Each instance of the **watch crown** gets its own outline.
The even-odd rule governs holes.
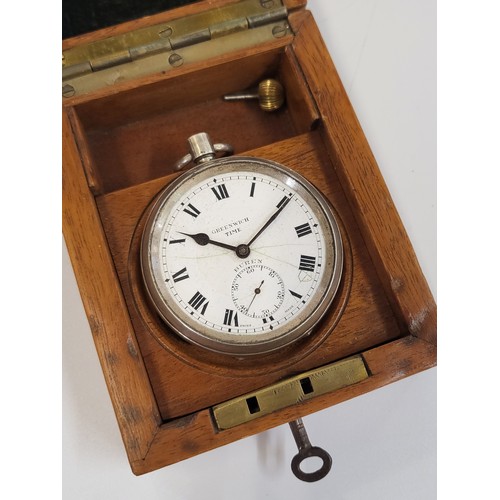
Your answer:
[[[189,147],[192,157],[192,161],[197,164],[203,162],[209,161],[215,157],[215,150],[211,140],[208,134],[203,132],[191,136],[187,140]]]
[[[231,145],[227,144],[218,144],[220,143],[213,144],[209,135],[205,132],[201,132],[190,136],[187,140],[190,152],[176,163],[174,168],[179,171],[191,162],[191,161],[197,164],[213,160],[218,152],[223,152],[225,156],[233,153],[233,149]]]

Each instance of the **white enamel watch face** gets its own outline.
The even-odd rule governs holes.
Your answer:
[[[306,180],[279,164],[255,158],[233,157],[217,160],[195,167],[178,178],[160,194],[151,211],[144,230],[141,249],[141,263],[146,288],[153,304],[163,319],[179,335],[190,342],[216,352],[240,356],[270,352],[289,344],[308,334],[326,312],[334,297],[341,279],[343,260],[341,236],[334,214],[323,196]]]

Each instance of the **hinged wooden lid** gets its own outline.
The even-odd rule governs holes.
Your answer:
[[[255,46],[291,33],[288,21],[288,9],[280,0],[243,0],[182,17],[174,18],[165,22],[108,37],[89,43],[74,46],[63,51],[63,97],[69,97],[85,94],[113,84],[156,73],[163,72],[194,62],[202,61],[237,50]]]

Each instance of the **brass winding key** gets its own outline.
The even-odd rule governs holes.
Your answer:
[[[277,111],[284,103],[285,97],[284,89],[280,82],[274,79],[266,79],[261,81],[257,89],[229,94],[224,96],[224,100],[228,101],[250,99],[258,99],[260,108],[267,112]]]

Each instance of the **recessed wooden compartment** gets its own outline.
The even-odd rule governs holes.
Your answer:
[[[338,296],[322,324],[308,338],[276,353],[257,358],[238,359],[212,353],[183,341],[167,328],[151,309],[141,288],[138,255],[140,231],[137,227],[144,212],[153,197],[172,177],[161,178],[141,185],[98,197],[97,204],[137,336],[162,417],[168,419],[184,415],[269,384],[288,376],[346,357],[400,336],[400,332],[353,217],[338,180],[324,149],[318,132],[311,132],[248,152],[252,156],[263,157],[284,163],[309,179],[328,197],[343,221],[346,261],[343,279]],[[186,386],[190,389],[187,397]]]
[[[64,101],[64,229],[66,240],[133,472],[141,474],[294,419],[432,366],[435,362],[435,306],[389,194],[311,16],[300,9],[292,21],[295,34],[214,59]],[[187,153],[186,138],[204,130],[214,141],[232,144],[236,154],[262,157],[282,163],[306,177],[329,199],[339,216],[345,247],[345,270],[339,293],[325,318],[310,336],[280,351],[257,358],[238,359],[209,352],[185,342],[168,329],[148,304],[140,279],[139,245],[144,215],[153,197],[179,174],[172,169],[175,162]],[[213,405],[355,354],[362,355],[370,376],[364,381],[223,431],[215,431],[210,411]],[[286,105],[276,113],[264,113],[255,101],[225,102],[222,95],[252,87],[266,77],[277,77],[286,87]]]
[[[85,101],[74,106],[74,126],[79,132],[79,145],[87,160],[87,172],[94,194],[103,194],[139,184],[172,173],[174,163],[186,154],[186,139],[199,131],[207,131],[215,142],[228,142],[238,151],[245,151],[284,139],[313,128],[318,117],[312,98],[290,54],[284,46],[224,62],[218,65],[179,75],[168,75],[164,80],[142,87],[133,88],[123,93],[108,95],[98,99]],[[275,77],[287,84],[289,105],[273,113],[264,113],[259,107],[257,101],[224,101],[222,97],[228,93],[255,87],[263,78]]]

